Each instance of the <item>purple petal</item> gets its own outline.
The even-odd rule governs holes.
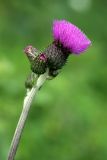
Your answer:
[[[91,42],[83,32],[77,27],[71,23],[66,21],[67,20],[55,20],[53,23],[53,36],[55,41],[59,41],[65,48],[69,49],[71,53],[80,54],[80,53],[85,51],[91,44]]]

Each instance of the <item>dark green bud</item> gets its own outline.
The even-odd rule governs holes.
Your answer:
[[[31,70],[35,73],[39,75],[45,73],[47,68],[47,57],[45,53],[42,53],[37,56],[35,58],[32,62],[31,65]]]

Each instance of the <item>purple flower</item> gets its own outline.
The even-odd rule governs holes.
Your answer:
[[[54,40],[43,52],[39,52],[37,49],[30,45],[25,48],[24,51],[26,54],[31,64],[31,70],[38,75],[43,74],[45,73],[48,68],[49,71],[49,76],[54,77],[55,77],[58,75],[59,71],[66,63],[68,58],[71,53],[78,54],[85,51],[91,44],[91,42],[83,32],[77,27],[69,22],[65,20],[55,20],[53,24],[53,34]]]
[[[91,44],[91,42],[83,32],[77,27],[71,23],[65,20],[55,20],[53,23],[53,34],[54,40],[60,42],[63,46],[63,47],[68,49],[71,53],[80,54],[80,53],[85,51]]]

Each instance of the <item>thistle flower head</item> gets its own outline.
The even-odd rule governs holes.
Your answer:
[[[77,27],[71,23],[65,20],[55,20],[53,23],[53,36],[55,41],[57,41],[63,45],[63,47],[67,48],[71,53],[80,54],[80,53],[85,51],[91,44],[91,42],[83,32]]]
[[[53,35],[54,41],[42,52],[38,52],[38,50],[32,46],[30,45],[25,48],[24,51],[26,54],[30,62],[32,72],[38,75],[44,74],[47,70],[48,68],[49,72],[49,76],[54,77],[58,75],[59,74],[59,70],[65,65],[70,54],[70,53],[79,54],[82,52],[84,52],[91,44],[91,42],[83,32],[77,27],[69,22],[65,20],[55,20],[53,24]]]

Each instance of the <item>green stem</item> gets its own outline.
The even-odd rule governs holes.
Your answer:
[[[25,123],[27,119],[28,115],[31,105],[32,102],[34,97],[37,93],[38,91],[44,83],[46,79],[48,74],[47,75],[47,71],[45,74],[39,76],[39,77],[36,84],[34,86],[28,93],[24,100],[24,102],[22,112],[19,119],[14,135],[12,140],[8,156],[8,160],[14,160],[18,147],[21,137],[25,124]]]

